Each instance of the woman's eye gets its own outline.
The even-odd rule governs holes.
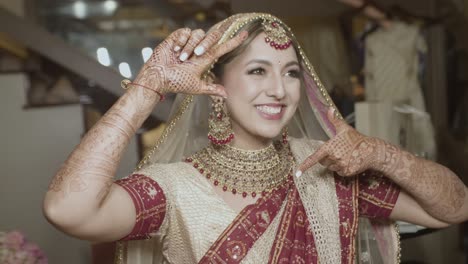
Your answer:
[[[287,72],[287,76],[289,76],[293,78],[298,78],[300,77],[300,73],[299,70],[291,70]]]
[[[249,71],[248,70],[248,74],[261,75],[263,75],[265,72],[266,71],[262,68],[257,68],[253,69]]]

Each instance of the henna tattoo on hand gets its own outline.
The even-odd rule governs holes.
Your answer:
[[[364,136],[335,116],[332,111],[328,111],[328,117],[336,129],[336,136],[325,143],[313,154],[297,168],[300,172],[295,175],[301,175],[301,172],[314,165],[318,162],[342,176],[352,176],[360,173],[368,169],[381,172],[401,187],[409,192],[430,215],[442,221],[453,222],[459,221],[467,215],[460,210],[466,206],[466,188],[462,181],[449,169],[437,163],[419,158],[380,139]]]
[[[224,90],[218,85],[208,83],[201,79],[204,72],[221,56],[237,47],[247,36],[246,31],[222,44],[213,47],[201,56],[192,57],[188,60],[180,61],[179,52],[175,52],[174,49],[179,43],[184,43],[190,36],[190,29],[179,29],[173,33],[155,49],[149,60],[147,61],[134,82],[149,87],[154,87],[158,92],[165,93],[171,92],[176,93],[203,94],[209,94],[225,96]],[[222,35],[220,31],[214,31],[209,33],[201,43],[204,47],[212,45],[217,42]],[[189,44],[193,46],[193,43],[186,43]],[[185,53],[187,48],[184,48]]]
[[[452,222],[460,216],[460,209],[464,206],[466,194],[466,188],[461,180],[451,171],[447,168],[441,165],[431,161],[419,158],[390,144],[386,143],[379,150],[380,156],[385,157],[380,164],[380,171],[410,193],[427,212],[434,217],[443,221]]]
[[[112,185],[113,178],[124,150],[137,130],[148,116],[160,98],[158,94],[148,89],[139,89],[135,88],[127,91],[85,136],[61,167],[49,185],[49,190],[46,196],[47,203],[60,204],[62,200],[72,196],[79,199],[69,199],[90,207],[98,207],[107,196]],[[202,42],[204,48],[213,47],[205,52],[203,56],[194,57],[184,62],[180,61],[177,54],[174,50],[175,46],[184,44],[189,36],[190,30],[182,29],[173,33],[155,49],[150,59],[143,67],[134,82],[162,93],[169,92],[178,92],[199,94],[204,93],[219,95],[225,95],[224,90],[220,86],[208,84],[200,78],[202,73],[218,58],[238,46],[247,36],[246,31],[220,45],[213,46],[220,38],[222,32],[211,32]]]
[[[336,172],[342,176],[353,176],[371,168],[375,167],[378,160],[376,154],[377,150],[382,143],[381,140],[365,136],[361,134],[341,120],[336,117],[331,108],[328,112],[328,117],[330,121],[336,128],[336,135],[319,148],[320,149],[309,157],[299,166],[299,170],[303,171],[312,166],[318,162],[327,167],[331,170]]]
[[[81,142],[61,167],[49,185],[49,190],[56,193],[61,199],[72,193],[81,193],[90,191],[95,194],[94,200],[99,202],[103,200],[109,191],[112,184],[113,178],[124,150],[138,128],[144,121],[151,112],[158,99],[157,95],[145,89],[131,89],[115,104],[84,137]]]

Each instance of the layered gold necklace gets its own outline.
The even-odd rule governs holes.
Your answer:
[[[232,147],[228,145],[211,145],[184,160],[190,163],[211,182],[216,186],[222,187],[223,191],[229,191],[235,194],[242,194],[243,197],[250,195],[255,198],[258,193],[264,195],[292,179],[292,172],[294,160],[289,148],[289,144],[283,144],[279,142],[275,143],[261,150],[244,150]]]

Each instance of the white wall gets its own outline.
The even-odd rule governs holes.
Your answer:
[[[24,110],[22,108],[25,103],[25,93],[28,82],[27,77],[22,74],[6,74],[0,76],[0,167],[2,171],[0,175],[0,230],[7,231],[14,229],[21,230],[27,235],[28,239],[38,244],[46,253],[51,264],[60,263],[74,264],[83,263],[90,263],[90,247],[88,242],[82,241],[66,236],[50,225],[42,215],[41,204],[49,182],[58,168],[79,141],[83,131],[82,106],[64,106],[40,108]],[[136,145],[134,140],[129,147],[119,170],[119,175],[125,175],[132,171],[136,163]]]

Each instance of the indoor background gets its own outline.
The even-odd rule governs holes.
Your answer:
[[[467,185],[468,177],[468,0],[388,0],[372,1],[371,5],[397,22],[417,29],[412,49],[396,62],[370,41],[382,32],[380,23],[358,8],[333,0],[257,0],[253,1],[199,0],[0,0],[0,141],[0,165],[2,169],[0,188],[0,260],[2,255],[2,240],[11,233],[37,246],[37,254],[44,254],[50,263],[112,263],[114,244],[95,245],[66,236],[52,227],[42,215],[42,199],[55,172],[84,134],[123,93],[119,82],[124,78],[133,79],[154,47],[175,29],[183,27],[208,29],[211,25],[235,13],[257,11],[271,13],[283,19],[293,29],[324,84],[347,121],[363,133],[384,138],[407,149],[417,155],[438,161],[456,172]],[[468,223],[441,230],[432,230],[399,222],[401,230],[402,263],[468,263]],[[156,108],[131,142],[118,172],[118,178],[128,175],[147,150],[153,145],[164,127],[174,97],[170,97]],[[380,98],[372,96],[371,83],[381,78],[385,75],[387,91],[404,87],[404,78],[415,77],[417,94],[408,94],[406,100],[392,100],[392,92]],[[390,38],[397,50],[410,41],[405,34]],[[398,63],[411,65],[404,74],[393,69],[401,69]]]

